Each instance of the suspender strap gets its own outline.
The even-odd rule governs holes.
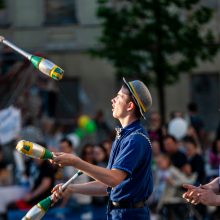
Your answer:
[[[149,138],[149,137],[144,134],[140,132],[135,132],[130,135],[136,135],[137,134],[142,136],[146,139],[152,149],[152,147],[151,142]]]

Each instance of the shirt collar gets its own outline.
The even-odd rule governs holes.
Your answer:
[[[117,139],[120,138],[123,133],[126,132],[132,131],[133,129],[137,127],[137,125],[141,124],[140,123],[140,120],[139,119],[129,124],[123,128],[121,127],[117,127],[115,128],[116,132],[116,137]]]

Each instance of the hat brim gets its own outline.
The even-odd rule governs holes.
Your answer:
[[[123,76],[123,81],[127,87],[134,98],[135,99],[135,103],[137,104],[142,117],[145,119],[147,118],[145,116],[138,101],[135,94],[134,93],[131,87],[124,77]]]

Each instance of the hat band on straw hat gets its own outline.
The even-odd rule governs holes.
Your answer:
[[[128,82],[129,85],[134,94],[133,94],[135,98],[139,104],[140,106],[142,111],[145,112],[147,111],[139,97],[136,91],[131,82]]]

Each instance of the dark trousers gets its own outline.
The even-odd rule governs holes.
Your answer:
[[[145,207],[141,208],[124,208],[108,210],[107,216],[107,220],[150,220],[150,216],[148,207]]]

